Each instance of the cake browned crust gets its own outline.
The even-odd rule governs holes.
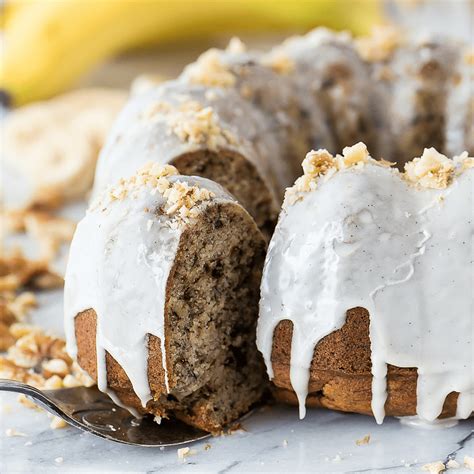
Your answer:
[[[173,416],[199,428],[216,433],[243,414],[260,399],[267,386],[264,364],[254,342],[258,309],[259,285],[265,252],[265,242],[254,222],[242,207],[232,202],[208,204],[183,232],[168,281],[164,314],[166,359],[169,393],[166,389],[160,338],[148,334],[148,379],[153,398],[144,410],[124,370],[110,354],[106,353],[107,385],[125,405],[163,417]],[[93,308],[78,314],[75,319],[75,329],[78,351],[78,363],[97,381],[96,337],[97,317]]]
[[[322,407],[342,411],[372,415],[371,404],[372,395],[371,352],[369,333],[369,313],[363,308],[357,307],[347,311],[347,319],[343,327],[323,338],[315,348],[310,373],[309,389],[306,405],[310,407]],[[285,320],[279,323],[274,333],[272,355],[272,363],[274,372],[273,391],[277,400],[287,403],[297,405],[298,401],[292,388],[289,375],[292,333],[293,329],[291,321]],[[391,416],[403,416],[416,415],[416,395],[417,373],[415,368],[400,368],[388,365],[387,386],[388,395],[385,407],[385,414]],[[455,416],[458,393],[454,392],[446,397],[441,417]]]

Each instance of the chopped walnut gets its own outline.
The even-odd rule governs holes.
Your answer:
[[[18,296],[15,292],[9,291],[2,291],[0,294],[0,351],[5,351],[15,343],[16,339],[18,339],[16,326],[19,324],[18,321],[23,321],[30,309],[36,306],[36,299],[33,293],[28,292],[20,293]]]
[[[371,439],[370,435],[365,435],[363,438],[359,439],[357,439],[355,443],[356,443],[357,447],[358,446],[366,445],[370,443],[370,439]]]
[[[24,437],[28,436],[28,435],[13,428],[7,428],[5,432],[6,436],[11,437]]]
[[[454,162],[445,156],[438,152],[433,148],[426,148],[421,157],[416,158],[405,164],[405,172],[402,176],[409,182],[424,188],[439,189],[444,189],[449,185],[452,179],[455,167]]]
[[[461,466],[460,465],[455,459],[449,459],[447,463],[446,464],[446,468],[451,469],[457,469]]]
[[[438,474],[444,471],[445,470],[445,466],[441,461],[437,461],[437,462],[428,463],[422,466],[422,471],[427,471],[431,474]]]
[[[368,162],[369,157],[369,153],[365,144],[360,142],[355,145],[350,147],[345,147],[342,153],[342,157],[338,155],[336,158],[338,162],[338,168],[342,169],[354,166],[360,166]]]
[[[470,470],[474,471],[474,457],[469,456],[465,455],[467,456],[464,456],[464,466]]]
[[[236,137],[228,130],[222,129],[218,122],[218,119],[213,108],[209,106],[205,107],[198,101],[183,97],[183,101],[177,105],[172,105],[168,102],[160,101],[153,104],[149,107],[141,114],[142,118],[149,120],[158,120],[165,121],[168,126],[168,133],[176,135],[182,142],[205,145],[212,149],[236,143]],[[207,91],[206,97],[215,95],[215,91]]]
[[[183,448],[179,448],[177,451],[178,458],[184,461],[185,458],[189,456],[194,455],[197,453],[196,451],[189,448],[189,447],[185,447]]]
[[[229,132],[221,129],[216,118],[215,112],[212,107],[206,107],[199,110],[182,110],[178,113],[170,115],[168,122],[171,132],[175,134],[178,138],[184,142],[199,144],[205,144],[214,150],[219,146],[235,143],[235,137]]]
[[[369,155],[366,145],[358,142],[355,146],[344,148],[342,156],[338,155],[334,156],[324,149],[309,152],[306,156],[302,163],[304,174],[296,180],[293,187],[287,189],[286,196],[289,200],[290,205],[296,203],[301,197],[300,193],[314,190],[317,186],[317,182],[320,177],[329,178],[338,171],[346,168],[355,167],[360,167],[369,161],[374,164],[380,166],[387,167],[387,162],[380,162],[372,159]]]
[[[93,385],[92,379],[74,362],[70,358],[66,352],[64,340],[57,338],[46,333],[39,328],[22,323],[12,325],[11,334],[16,341],[12,346],[8,348],[7,355],[0,357],[0,377],[21,381],[42,389],[54,389],[71,386],[89,386]]]
[[[360,38],[355,40],[356,47],[361,57],[365,60],[371,62],[384,61],[389,59],[401,43],[402,37],[399,30],[393,26],[383,25],[373,26],[370,36]]]
[[[149,162],[134,175],[127,179],[121,179],[118,185],[106,191],[92,207],[94,209],[104,206],[117,200],[121,201],[130,196],[133,198],[137,190],[146,185],[151,188],[151,194],[160,193],[165,199],[165,204],[162,208],[162,211],[169,216],[175,218],[171,223],[170,227],[177,228],[178,222],[185,222],[190,218],[194,218],[197,214],[196,206],[203,202],[211,199],[215,195],[207,189],[196,186],[189,186],[186,182],[176,181],[171,182],[167,177],[178,175],[178,170],[172,166],[168,165],[163,166]],[[147,229],[151,229],[152,224],[147,221]],[[177,224],[173,227],[172,224]]]
[[[51,261],[55,256],[62,243],[66,243],[72,240],[76,224],[71,220],[64,218],[55,216],[47,212],[30,209],[22,209],[18,210],[8,210],[4,212],[7,225],[7,230],[15,232],[25,232],[30,235],[38,242],[40,249],[39,258],[44,260]]]
[[[25,286],[29,286],[42,289],[62,287],[63,280],[60,276],[50,271],[47,262],[40,260],[30,260],[23,256],[22,252],[18,249],[14,249],[9,255],[0,255],[0,291],[13,291]]]
[[[61,418],[57,416],[53,416],[52,420],[50,424],[50,428],[53,429],[62,429],[66,427],[67,427],[67,425],[66,421]],[[59,461],[58,460],[63,458],[56,458],[56,462],[63,462],[61,461],[63,460]]]
[[[235,77],[222,62],[219,53],[218,49],[211,49],[201,55],[196,62],[187,68],[188,76],[191,83],[209,86],[224,87],[232,87],[236,81]]]

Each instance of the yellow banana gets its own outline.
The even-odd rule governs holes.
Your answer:
[[[121,52],[144,45],[204,37],[226,32],[236,33],[257,30],[307,29],[318,24],[323,24],[338,29],[347,28],[357,33],[366,32],[371,25],[380,18],[379,4],[376,0],[158,0],[34,0],[21,2],[21,8],[13,9],[5,23],[3,57],[0,63],[0,92],[3,98],[8,96],[15,105],[45,98],[56,94],[70,87],[83,74],[95,65],[108,58]]]

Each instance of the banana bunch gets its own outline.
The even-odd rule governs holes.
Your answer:
[[[371,25],[380,19],[379,1],[375,0],[21,0],[11,1],[5,0],[0,15],[0,40],[2,44],[2,58],[0,62],[0,100],[8,101],[15,106],[49,97],[68,89],[85,73],[99,63],[124,51],[167,42],[189,40],[206,37],[221,33],[239,33],[252,31],[303,30],[321,24],[337,29],[348,29],[357,34],[367,32]]]

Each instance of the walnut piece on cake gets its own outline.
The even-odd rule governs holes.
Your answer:
[[[421,157],[415,158],[411,161],[406,163],[404,176],[407,181],[421,187],[435,189],[444,189],[450,184],[455,167],[454,162],[433,148],[425,148]]]
[[[187,183],[176,180],[170,181],[168,178],[179,174],[177,169],[170,165],[161,165],[150,162],[138,170],[136,174],[127,179],[121,179],[117,185],[110,188],[92,206],[92,210],[101,207],[106,207],[110,203],[117,200],[121,201],[128,197],[134,198],[139,190],[144,186],[148,187],[151,194],[160,193],[165,199],[165,203],[161,210],[167,215],[174,218],[174,223],[183,223],[196,216],[198,212],[196,206],[203,202],[213,198],[214,194],[205,188],[197,186],[191,186]],[[148,224],[151,229],[152,222]]]
[[[187,67],[190,83],[219,87],[231,87],[235,84],[236,80],[235,76],[229,70],[225,64],[221,60],[218,50],[213,48],[202,54],[195,63]]]

